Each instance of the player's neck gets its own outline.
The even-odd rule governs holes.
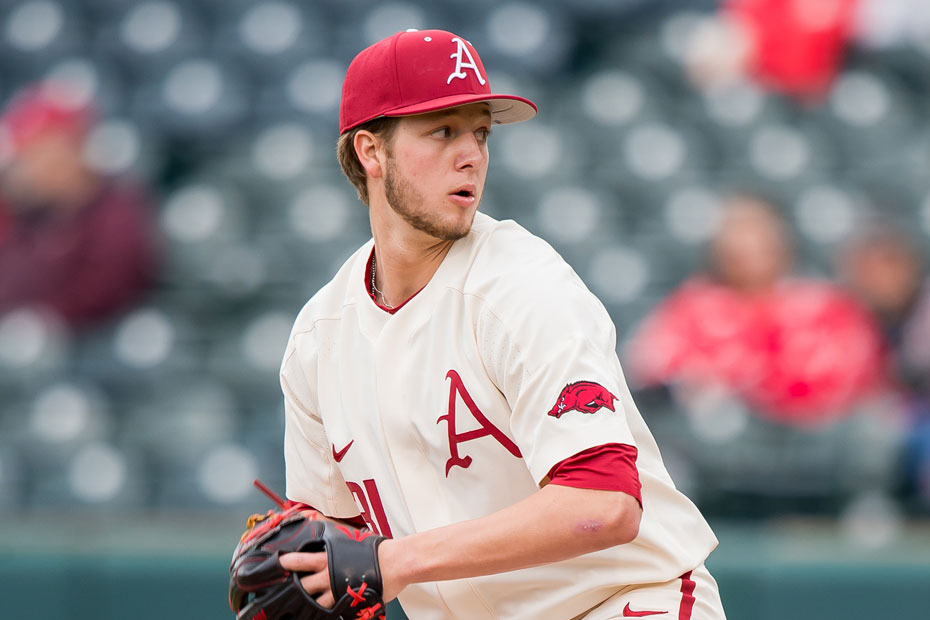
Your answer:
[[[407,227],[396,226],[380,220],[372,212],[372,231],[375,243],[375,279],[377,288],[384,297],[378,301],[388,306],[396,306],[411,298],[428,283],[455,242],[438,239]]]

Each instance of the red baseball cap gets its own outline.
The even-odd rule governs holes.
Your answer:
[[[64,84],[47,82],[25,88],[17,93],[6,106],[0,116],[0,128],[9,142],[8,146],[14,152],[26,147],[47,131],[54,130],[72,132],[79,134],[87,130],[94,119],[94,111],[91,105],[86,103],[75,103],[75,96],[69,87]]]
[[[538,107],[530,100],[512,95],[492,94],[487,75],[475,48],[465,39],[450,32],[439,30],[408,30],[379,41],[359,53],[349,66],[343,86],[340,110],[340,134],[378,117],[393,117],[420,114],[477,102],[489,102],[494,124],[501,124],[525,121],[535,116]]]

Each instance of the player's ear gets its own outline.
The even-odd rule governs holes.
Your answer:
[[[383,176],[384,156],[384,151],[381,138],[366,130],[361,130],[356,133],[353,142],[353,146],[360,163],[367,173],[370,178],[379,178]]]

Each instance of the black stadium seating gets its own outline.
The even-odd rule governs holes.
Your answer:
[[[824,271],[831,245],[859,213],[859,197],[884,189],[897,193],[916,229],[930,235],[927,56],[916,50],[854,55],[824,106],[812,110],[745,84],[716,97],[702,95],[685,83],[670,33],[692,15],[661,2],[662,10],[645,10],[642,2],[499,3],[491,0],[429,2],[181,0],[7,0],[0,5],[0,96],[48,75],[73,81],[98,101],[104,115],[94,161],[107,172],[132,172],[149,183],[160,200],[158,219],[166,241],[166,268],[157,291],[138,309],[90,333],[70,336],[26,313],[0,318],[0,513],[66,505],[87,509],[220,510],[257,501],[249,485],[256,474],[280,489],[283,485],[282,406],[276,373],[292,317],[346,256],[369,237],[367,213],[335,164],[339,88],[347,63],[358,49],[396,29],[434,26],[460,31],[474,40],[498,90],[517,89],[541,105],[536,121],[494,130],[486,209],[499,218],[513,218],[550,240],[607,306],[617,323],[619,344],[653,303],[695,268],[714,213],[714,191],[734,181],[750,181],[769,188],[787,203],[810,272]],[[731,462],[707,461],[716,469],[692,481],[698,499],[742,488],[750,475],[776,489],[775,472],[751,470],[761,455],[789,459],[772,428],[749,428],[738,471]],[[670,464],[716,444],[683,447],[656,413],[656,433],[667,442]],[[830,199],[833,217],[819,217],[807,207],[813,191]],[[812,493],[834,481],[812,480]]]

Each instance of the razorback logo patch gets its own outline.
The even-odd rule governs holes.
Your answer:
[[[548,413],[551,416],[558,418],[565,413],[572,410],[588,414],[592,414],[605,407],[611,411],[615,411],[614,402],[618,398],[600,384],[589,381],[578,381],[567,385],[561,392],[555,404]]]

